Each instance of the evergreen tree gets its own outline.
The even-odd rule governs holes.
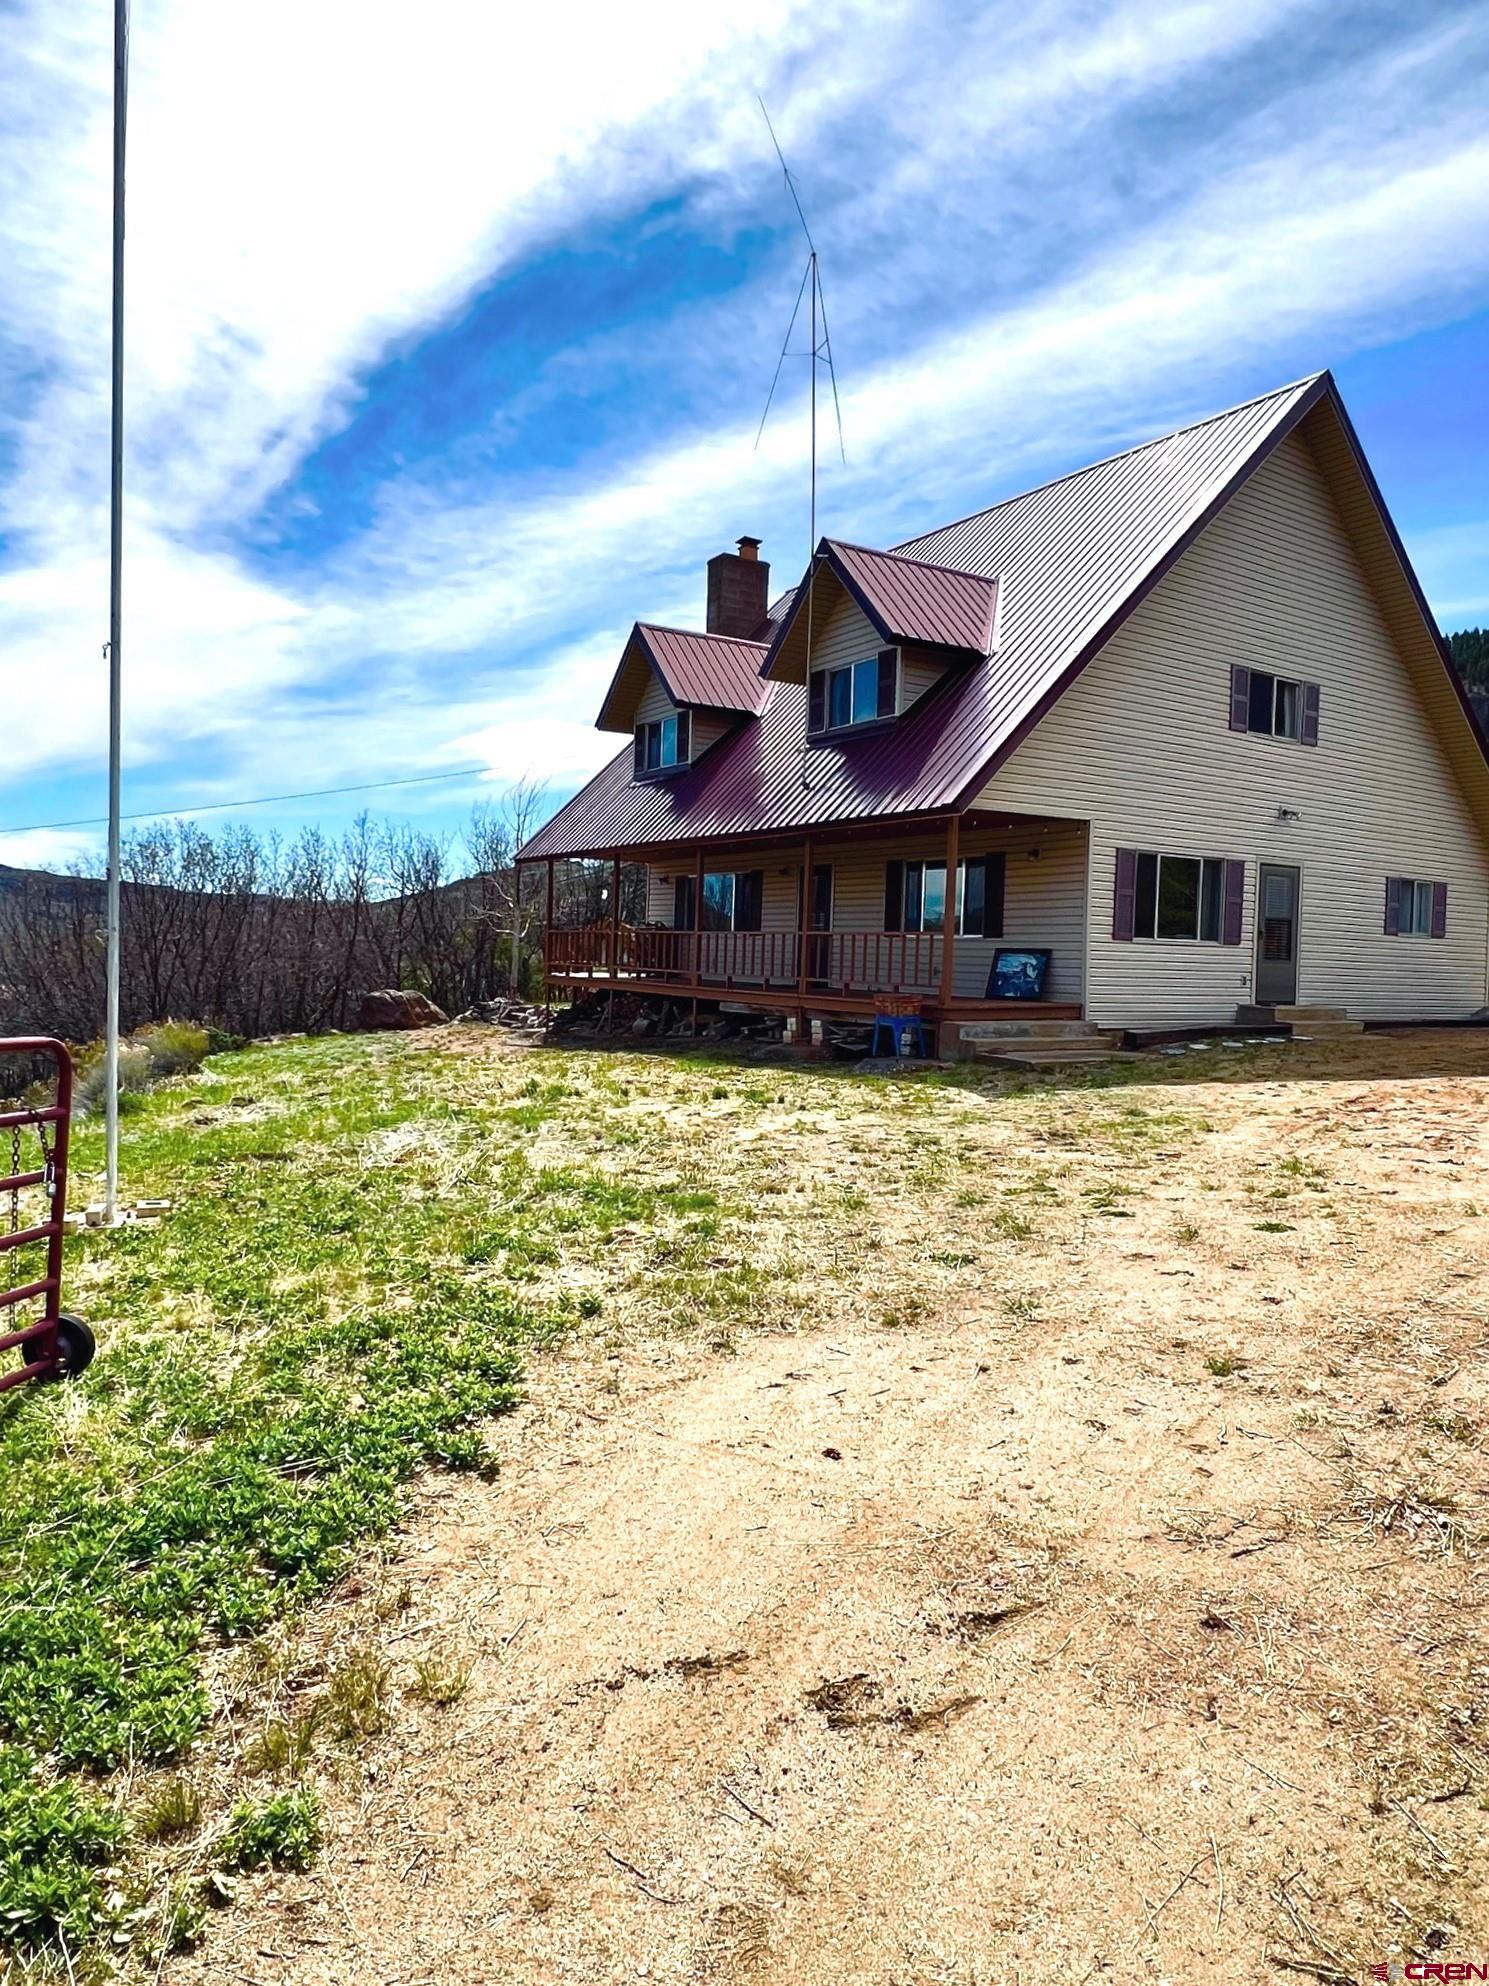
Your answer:
[[[1489,691],[1489,630],[1476,627],[1450,633],[1447,637],[1449,648],[1458,671],[1466,687],[1472,690]]]

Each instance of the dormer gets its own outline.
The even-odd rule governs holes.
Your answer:
[[[824,539],[769,646],[761,672],[769,679],[806,683],[808,736],[846,740],[865,726],[887,724],[921,700],[947,673],[994,653],[998,641],[999,581],[994,578]]]
[[[649,781],[674,777],[688,768],[743,719],[759,715],[771,688],[759,674],[766,644],[722,635],[638,623],[632,630],[600,712],[596,728],[633,735],[633,778]]]

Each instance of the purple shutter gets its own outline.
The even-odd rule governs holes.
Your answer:
[[[892,648],[879,651],[878,660],[876,715],[880,717],[894,715],[896,706],[897,650]]]
[[[1401,878],[1392,876],[1386,879],[1385,894],[1384,935],[1399,935],[1401,915]]]
[[[1313,682],[1305,682],[1301,685],[1302,699],[1300,738],[1302,743],[1308,746],[1317,746],[1319,739],[1320,686]]]
[[[1117,941],[1132,941],[1134,937],[1137,851],[1118,848],[1115,859],[1115,880],[1112,936]]]
[[[1222,940],[1226,946],[1240,946],[1242,938],[1246,869],[1245,861],[1227,858],[1224,864],[1224,880]]]
[[[1447,882],[1435,882],[1432,886],[1430,936],[1435,939],[1445,938],[1446,932]]]
[[[677,759],[680,764],[691,760],[691,711],[681,708],[677,714]]]
[[[633,753],[633,777],[640,777],[645,771],[645,728],[638,726],[634,734]]]
[[[997,851],[988,858],[984,913],[984,936],[1001,938],[1004,934],[1006,887],[1006,851]]]
[[[903,861],[893,860],[886,863],[885,874],[884,931],[889,932],[899,932],[903,926],[904,866]]]
[[[819,732],[826,728],[826,694],[827,672],[823,670],[812,671],[810,678],[808,725],[809,733]]]
[[[1245,732],[1249,729],[1250,668],[1232,664],[1230,672],[1229,728],[1233,731]]]

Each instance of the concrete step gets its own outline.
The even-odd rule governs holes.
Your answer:
[[[1094,1036],[1105,1038],[1093,1023],[1078,1019],[1030,1019],[988,1020],[964,1023],[960,1029],[960,1040],[969,1043],[1016,1039],[1045,1038],[1088,1038]]]
[[[1294,1040],[1321,1040],[1360,1035],[1364,1033],[1364,1023],[1358,1020],[1330,1018],[1295,1022],[1292,1027]]]

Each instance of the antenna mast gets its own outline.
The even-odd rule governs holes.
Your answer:
[[[118,1089],[121,923],[120,887],[121,721],[122,681],[121,646],[122,596],[125,174],[129,23],[128,0],[114,0],[111,468],[109,695],[109,735],[105,1077],[106,1159],[105,1220],[112,1226],[118,1217]]]
[[[810,439],[809,507],[809,545],[806,611],[806,672],[809,693],[813,638],[813,582],[817,549],[817,472],[818,468],[817,405],[818,368],[825,358],[831,384],[841,459],[846,463],[840,403],[820,275],[819,258],[794,180],[762,98],[757,97],[798,219],[808,246],[808,257],[754,445],[758,448],[804,296],[810,287],[810,348],[809,425]],[[803,786],[809,786],[807,745],[804,732],[802,771]]]

